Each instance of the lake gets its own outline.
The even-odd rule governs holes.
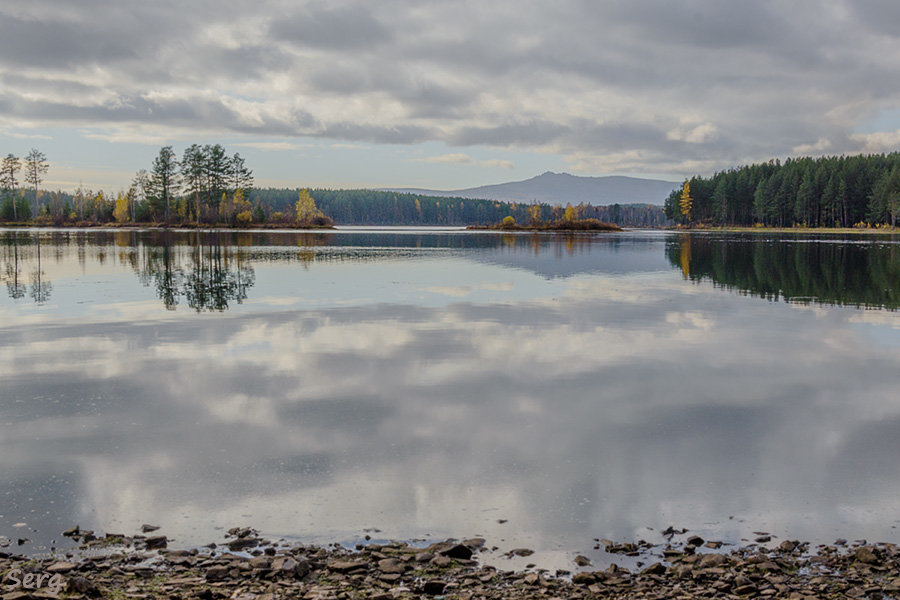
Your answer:
[[[444,229],[360,228],[325,232],[0,230],[0,533],[30,553],[64,545],[59,533],[71,526],[131,534],[152,522],[181,547],[221,540],[226,528],[249,525],[268,535],[318,543],[484,536],[502,549],[530,546],[543,567],[569,566],[575,552],[605,562],[593,539],[656,540],[668,524],[731,543],[756,537],[753,531],[823,543],[839,538],[900,541],[900,237],[649,232],[583,235],[475,232]]]

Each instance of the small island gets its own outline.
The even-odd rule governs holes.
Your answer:
[[[594,218],[570,219],[565,218],[547,222],[535,221],[527,225],[519,225],[512,216],[507,216],[499,223],[485,226],[471,225],[466,228],[472,230],[532,231],[559,231],[572,232],[576,231],[603,232],[620,232],[624,230],[616,224],[604,222]]]

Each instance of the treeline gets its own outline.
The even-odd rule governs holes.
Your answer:
[[[455,197],[439,197],[378,190],[354,189],[347,190],[313,189],[311,193],[319,209],[337,223],[348,225],[485,225],[498,223],[508,216],[512,216],[518,223],[547,222],[562,220],[568,208],[575,211],[576,218],[591,218],[627,226],[655,227],[665,225],[668,220],[661,207],[647,204],[596,206],[585,204],[567,207],[539,204],[514,203],[482,199]],[[288,211],[297,198],[300,189],[254,189],[250,195],[252,201],[261,205],[270,213]]]
[[[44,154],[34,149],[24,160],[10,154],[0,164],[0,220],[7,223],[52,224],[152,223],[181,224],[189,222],[209,224],[248,224],[254,220],[253,207],[246,198],[246,193],[253,185],[253,175],[239,154],[229,156],[220,144],[200,146],[192,143],[179,159],[170,145],[161,148],[149,171],[145,169],[138,171],[127,191],[123,190],[113,196],[101,191],[94,192],[81,186],[73,193],[59,192],[42,193],[39,186],[49,167]],[[19,173],[24,170],[28,190],[19,185]]]
[[[253,174],[239,154],[229,155],[221,144],[203,145],[191,144],[178,157],[172,146],[163,146],[149,168],[137,171],[128,189],[113,195],[80,187],[74,192],[46,192],[38,188],[49,166],[43,154],[34,149],[24,161],[10,154],[3,162],[0,171],[0,222],[25,224],[84,225],[112,223],[229,226],[273,225],[290,226],[326,226],[332,222],[349,225],[491,225],[511,216],[518,224],[531,225],[558,221],[563,218],[592,219],[628,226],[654,227],[667,224],[667,218],[661,207],[647,204],[596,206],[585,204],[565,207],[534,203],[517,203],[455,197],[438,197],[364,189],[346,190],[316,189],[309,192],[299,189],[254,189]],[[19,173],[23,169],[28,187],[19,185]]]
[[[793,226],[824,227],[861,227],[896,226],[900,211],[900,153],[788,159],[783,163],[778,160],[721,171],[709,178],[695,177],[688,180],[689,197],[686,203],[681,190],[673,191],[664,204],[667,218],[683,224]]]

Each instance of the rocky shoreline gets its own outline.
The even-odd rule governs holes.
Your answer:
[[[402,542],[360,544],[355,548],[296,545],[264,540],[252,528],[232,528],[222,543],[191,549],[171,549],[167,538],[147,524],[139,536],[108,534],[101,537],[75,527],[63,534],[80,542],[79,550],[34,558],[0,550],[1,600],[21,600],[57,598],[163,599],[240,600],[299,598],[307,600],[397,599],[431,597],[465,600],[512,598],[528,599],[581,598],[659,599],[666,598],[782,598],[800,600],[816,598],[866,598],[877,600],[900,597],[900,547],[892,544],[868,544],[863,540],[848,544],[843,540],[811,549],[807,543],[784,541],[774,547],[752,544],[724,552],[721,544],[669,529],[667,544],[601,542],[609,553],[641,558],[633,570],[613,564],[601,571],[592,570],[588,558],[576,556],[571,571],[548,572],[535,566],[517,572],[479,563],[478,556],[485,548],[485,539],[449,540],[421,547]],[[530,549],[513,549],[508,555],[529,556]]]

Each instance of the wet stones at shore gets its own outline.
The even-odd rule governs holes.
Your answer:
[[[41,559],[0,553],[0,574],[16,568],[32,573],[60,574],[67,580],[65,596],[82,599],[148,600],[152,598],[215,600],[274,600],[279,597],[312,600],[349,600],[362,597],[383,600],[441,597],[449,600],[591,598],[639,599],[716,597],[803,600],[810,598],[888,598],[900,595],[900,548],[890,544],[821,545],[811,553],[808,544],[783,540],[776,549],[751,545],[726,552],[712,552],[705,541],[688,540],[656,546],[644,542],[607,544],[614,548],[640,553],[639,566],[630,570],[614,564],[602,570],[551,573],[541,570],[507,571],[475,562],[476,551],[485,544],[483,539],[439,542],[423,548],[404,543],[370,544],[352,550],[338,546],[322,547],[268,543],[252,530],[242,529],[229,532],[228,540],[255,539],[258,544],[245,552],[214,549],[147,549],[144,539],[118,536],[128,548],[107,547],[108,552]],[[41,591],[7,588],[0,590],[2,600],[46,600]],[[578,566],[591,567],[588,557],[579,556]],[[97,548],[91,541],[84,548]]]

